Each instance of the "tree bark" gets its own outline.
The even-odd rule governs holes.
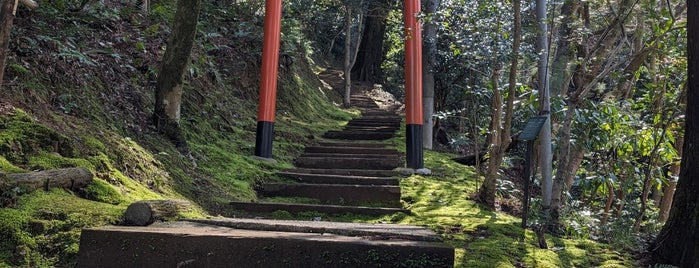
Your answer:
[[[345,45],[344,72],[345,81],[344,96],[344,107],[350,107],[351,83],[351,68],[350,64],[351,50],[351,39],[352,9],[349,3],[346,7],[346,28]]]
[[[384,36],[386,29],[386,22],[390,7],[391,1],[382,0],[380,1],[371,1],[369,8],[369,14],[366,23],[355,64],[352,69],[351,73],[352,75],[351,79],[357,81],[370,82],[374,83],[381,82],[382,76],[381,66],[384,56],[383,46]]]
[[[669,171],[670,175],[668,179],[668,184],[663,189],[662,198],[660,202],[659,215],[659,221],[664,222],[668,219],[671,206],[677,184],[678,178],[680,171],[680,163],[673,163],[671,166]],[[674,145],[680,158],[683,154],[684,138],[682,134],[677,134]]]
[[[192,212],[193,208],[189,202],[184,200],[147,200],[145,201],[140,201],[130,204],[124,214],[124,224],[132,226],[146,226],[158,221],[162,221],[175,219],[183,213]]]
[[[47,190],[51,188],[61,188],[73,190],[82,188],[88,185],[93,180],[93,175],[88,169],[82,168],[65,168],[26,173],[19,173],[5,174],[6,177],[0,181],[0,188],[6,188],[23,187],[26,192],[32,192],[41,189]]]
[[[2,87],[2,82],[3,82],[5,66],[9,53],[10,35],[16,10],[19,1],[13,0],[4,0],[0,6],[0,90]]]
[[[433,118],[434,110],[434,92],[435,86],[434,67],[437,61],[436,57],[437,51],[436,45],[437,39],[437,25],[433,22],[435,14],[442,0],[426,0],[424,12],[430,19],[426,22],[424,28],[423,57],[423,132],[423,148],[430,150],[433,148],[433,144],[434,122]]]
[[[699,191],[699,169],[695,168],[699,165],[699,119],[699,43],[699,2],[692,0],[687,0],[688,72],[688,81],[685,126],[685,138],[679,178],[668,220],[655,240],[650,246],[649,251],[652,252],[656,261],[681,267],[699,267],[699,195],[695,194]]]
[[[163,134],[173,142],[177,148],[183,151],[187,151],[187,144],[180,127],[180,116],[183,88],[183,76],[190,59],[194,39],[196,34],[196,30],[201,4],[201,0],[178,0],[177,7],[173,23],[173,30],[162,61],[155,90],[155,108],[153,117],[154,123],[159,133]]]

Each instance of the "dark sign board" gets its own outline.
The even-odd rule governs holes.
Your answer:
[[[540,131],[544,123],[546,122],[547,118],[546,116],[536,116],[531,118],[530,117],[521,133],[518,137],[520,140],[531,141],[535,140],[539,134]]]

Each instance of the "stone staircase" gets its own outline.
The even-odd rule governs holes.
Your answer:
[[[393,170],[403,165],[400,153],[384,140],[391,139],[400,128],[401,118],[394,113],[380,109],[371,99],[360,95],[353,95],[353,105],[362,111],[363,117],[351,120],[341,131],[329,131],[323,135],[324,140],[313,146],[307,147],[302,155],[295,160],[296,168],[279,172],[278,175],[291,179],[294,183],[266,183],[259,186],[256,192],[263,197],[301,197],[316,200],[315,204],[264,202],[231,202],[231,206],[234,211],[243,211],[247,213],[266,213],[282,210],[294,213],[305,211],[315,211],[327,214],[340,214],[347,213],[373,215],[390,214],[398,212],[411,213],[401,208],[400,197],[400,188],[398,184],[398,172]]]
[[[84,230],[81,239],[78,267],[366,267],[452,267],[454,260],[454,249],[442,243],[440,236],[423,227],[391,224],[365,224],[318,221],[292,221],[243,218],[236,218],[242,215],[248,216],[265,215],[277,211],[293,213],[312,211],[328,214],[346,214],[379,215],[411,212],[401,207],[397,168],[404,165],[400,153],[386,140],[392,138],[400,127],[401,119],[398,115],[381,109],[370,99],[362,95],[353,95],[353,105],[362,111],[363,117],[351,120],[342,131],[328,131],[317,145],[307,147],[302,155],[296,159],[294,169],[282,171],[277,174],[290,180],[286,183],[265,183],[255,188],[261,198],[259,202],[232,202],[224,214],[228,218],[158,223],[147,227],[108,227]],[[264,200],[271,197],[303,197],[299,200],[315,200],[311,203],[269,202]]]

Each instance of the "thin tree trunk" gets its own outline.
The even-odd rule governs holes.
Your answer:
[[[344,104],[345,107],[350,107],[351,83],[351,68],[350,64],[351,48],[351,35],[352,13],[352,9],[350,5],[346,5],[346,25],[345,48],[344,71],[345,81]]]
[[[496,188],[498,173],[501,163],[502,157],[491,157],[499,155],[501,140],[500,136],[502,129],[502,94],[500,93],[498,80],[501,71],[498,63],[497,62],[497,50],[494,54],[494,60],[496,61],[491,79],[491,84],[493,88],[493,95],[491,103],[491,118],[488,154],[491,156],[488,162],[487,170],[485,176],[485,180],[479,190],[479,200],[486,206],[491,209],[495,209]]]
[[[17,0],[4,0],[0,6],[0,88],[2,88],[2,84],[4,76],[4,72],[7,59],[9,55],[10,34],[14,19],[18,2]]]
[[[176,13],[174,18],[172,35],[170,39],[162,61],[155,90],[155,108],[153,117],[154,123],[159,133],[163,134],[171,140],[179,150],[186,152],[188,149],[186,141],[181,131],[180,124],[180,114],[183,90],[183,78],[185,70],[190,60],[191,51],[196,33],[196,29],[201,5],[201,0],[178,0]]]
[[[659,215],[659,222],[665,222],[668,218],[677,183],[680,170],[680,166],[679,162],[671,165],[669,172],[668,185],[663,188],[662,198],[660,202]],[[683,154],[684,138],[682,134],[676,134],[679,135],[675,138],[675,142],[674,146],[677,151],[678,155],[680,158]]]
[[[355,42],[355,48],[354,50],[351,65],[350,63],[351,68],[353,68],[356,62],[358,53],[359,53],[360,44],[362,39],[363,33],[363,27],[364,15],[361,11],[361,8],[358,13],[358,19],[357,34],[357,38]],[[361,7],[363,2],[363,0],[360,4]]]
[[[430,18],[430,21],[427,22],[424,27],[424,34],[425,36],[423,46],[424,46],[423,61],[423,148],[432,150],[433,146],[434,120],[433,122],[434,106],[434,92],[435,88],[434,67],[437,61],[436,57],[437,51],[436,44],[437,40],[437,25],[433,22],[434,18]],[[435,14],[442,0],[428,0],[426,3],[425,13],[428,17]]]
[[[518,67],[518,62],[520,50],[522,30],[521,23],[521,0],[513,0],[514,23],[513,44],[511,57],[512,59],[509,72],[507,98],[505,105],[505,119],[503,127],[503,133],[501,137],[502,141],[501,147],[500,149],[501,153],[500,157],[502,157],[512,141],[511,136],[512,121],[514,116],[514,102],[516,98],[516,90]]]

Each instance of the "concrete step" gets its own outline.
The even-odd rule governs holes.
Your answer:
[[[360,131],[379,132],[390,132],[392,133],[397,131],[401,128],[398,126],[362,126],[353,125],[349,126],[345,126],[342,130],[343,131]]]
[[[396,127],[400,128],[402,122],[398,121],[389,122],[383,121],[367,121],[363,120],[361,121],[349,121],[346,127],[354,126],[375,127]]]
[[[335,204],[350,205],[370,203],[380,203],[383,205],[391,207],[400,207],[400,195],[401,197],[400,187],[387,185],[339,185],[333,184],[279,183],[266,183],[261,185],[257,192],[265,196],[273,196],[304,197],[317,199],[326,202],[330,202]]]
[[[231,208],[237,211],[244,211],[250,213],[272,213],[279,210],[294,213],[313,211],[330,215],[337,215],[347,213],[374,216],[387,215],[401,212],[407,214],[411,214],[410,210],[398,208],[372,207],[356,206],[325,205],[315,204],[276,203],[263,202],[230,202]],[[224,214],[224,211],[221,215],[228,216]],[[233,214],[229,216],[236,216]]]
[[[402,162],[397,160],[396,158],[337,158],[326,157],[300,157],[295,160],[295,166],[302,168],[316,168],[339,169],[357,169],[380,170],[392,170],[402,165]]]
[[[292,172],[279,172],[276,174],[286,177],[294,179],[302,183],[338,184],[370,185],[398,185],[398,179],[390,177],[377,177],[359,176],[341,175],[319,174],[298,173]]]
[[[395,149],[383,148],[374,148],[356,147],[322,146],[310,146],[305,148],[305,153],[333,153],[356,154],[371,154],[394,155],[398,155],[399,151]]]
[[[390,146],[394,146],[391,144],[380,142],[372,142],[350,141],[346,142],[342,141],[329,141],[327,142],[319,142],[318,144],[319,146],[330,147],[351,147],[374,148],[384,148]]]
[[[396,233],[387,232],[363,236],[353,236],[339,235],[324,232],[320,229],[308,229],[286,225],[282,228],[295,228],[302,230],[322,231],[316,233],[300,232],[247,230],[215,225],[232,225],[237,223],[168,222],[146,227],[129,227],[115,226],[87,229],[82,232],[76,267],[285,267],[391,267],[408,263],[430,263],[430,267],[453,267],[454,249],[440,242],[433,242],[410,240],[401,235],[415,233],[414,229],[407,228]],[[296,226],[303,226],[302,222]]]
[[[395,177],[401,175],[398,171],[390,170],[374,170],[352,169],[321,169],[299,168],[294,169],[290,169],[286,170],[287,172],[300,173],[316,174],[339,175],[355,176],[378,177]]]
[[[401,122],[402,120],[403,119],[395,115],[390,115],[380,116],[376,115],[378,116],[364,116],[360,118],[356,118],[351,120],[350,122],[383,122],[390,123]]]
[[[400,156],[397,154],[392,155],[380,154],[357,154],[349,153],[351,154],[335,153],[304,153],[299,157],[316,157],[339,158],[386,158],[398,161],[400,161]]]
[[[393,137],[395,133],[393,132],[378,132],[356,131],[327,131],[323,136],[324,138],[333,139],[356,140],[384,140],[389,139]]]

